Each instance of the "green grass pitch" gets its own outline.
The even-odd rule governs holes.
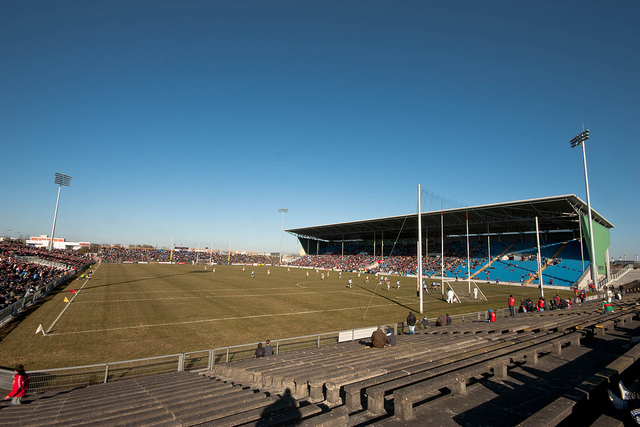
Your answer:
[[[343,330],[405,320],[409,310],[419,312],[419,301],[416,295],[416,278],[391,277],[391,290],[378,286],[373,275],[365,284],[365,274],[350,273],[326,272],[324,281],[314,270],[280,267],[253,266],[221,266],[210,267],[186,265],[134,264],[99,264],[91,280],[75,280],[32,310],[19,322],[14,322],[2,331],[0,346],[0,366],[12,367],[19,363],[31,370],[101,363],[209,349],[254,342]],[[479,282],[480,287],[488,298],[488,302],[446,305],[438,291],[424,294],[424,309],[430,319],[448,311],[451,315],[505,307],[508,295],[513,294],[517,301],[524,297],[536,298],[539,294],[538,288],[499,286]],[[40,324],[49,332],[47,336],[34,333]],[[346,287],[350,276],[353,280],[353,288]],[[555,290],[548,290],[547,296],[555,295]],[[398,279],[401,285],[399,290],[394,288]],[[571,296],[572,292],[560,292],[564,296]]]

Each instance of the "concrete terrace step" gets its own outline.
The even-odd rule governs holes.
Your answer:
[[[216,420],[258,408],[263,408],[276,402],[278,397],[272,396],[266,396],[261,393],[256,393],[251,397],[235,400],[224,406],[199,406],[191,410],[185,410],[177,415],[178,419],[185,425],[196,425]]]
[[[323,383],[335,377],[363,374],[371,370],[375,370],[380,366],[398,363],[399,360],[407,360],[423,358],[425,353],[437,352],[448,348],[463,347],[480,339],[480,338],[456,336],[446,338],[432,348],[426,348],[424,342],[414,347],[406,346],[386,347],[382,349],[365,349],[353,357],[341,358],[337,364],[335,359],[322,359],[322,363],[305,365],[285,366],[278,369],[260,373],[254,373],[253,381],[259,386],[284,388],[288,387],[295,391],[297,398],[305,397],[304,386],[312,381],[320,382],[316,385],[321,387]],[[321,381],[324,376],[325,380]]]
[[[6,426],[21,425],[45,426],[52,425],[85,425],[92,423],[103,425],[181,425],[180,417],[186,414],[195,420],[200,413],[199,407],[207,407],[207,411],[225,411],[225,407],[232,406],[237,413],[239,403],[265,399],[265,395],[250,389],[191,373],[174,373],[150,377],[146,379],[124,380],[114,383],[91,386],[62,393],[35,398],[31,404],[18,406],[4,406],[0,412],[0,425]],[[209,415],[201,417],[201,421],[206,421],[212,417]]]
[[[366,394],[368,397],[368,410],[375,414],[383,413],[383,402],[384,396],[394,390],[403,388],[429,379],[436,376],[445,374],[449,372],[468,367],[472,365],[481,364],[506,355],[508,354],[563,335],[561,332],[554,334],[549,334],[544,337],[530,339],[522,342],[509,345],[499,346],[488,351],[483,351],[469,357],[462,357],[454,356],[444,359],[440,359],[431,363],[427,363],[413,371],[409,371],[399,372],[393,376],[398,377],[388,381],[382,381],[376,385],[367,387]]]
[[[84,411],[91,411],[95,408],[104,408],[121,401],[123,395],[128,397],[130,401],[143,403],[147,401],[153,401],[164,394],[171,395],[183,395],[186,391],[192,395],[200,393],[217,394],[230,393],[233,389],[231,385],[222,383],[193,374],[183,374],[187,381],[176,382],[171,380],[166,384],[159,382],[152,387],[146,387],[135,381],[128,381],[124,380],[118,383],[108,384],[108,387],[102,385],[89,387],[50,397],[46,399],[42,398],[36,399],[31,405],[39,408],[41,412],[45,412],[58,409],[63,409],[70,415]]]
[[[507,366],[513,358],[520,358],[513,353],[505,357],[493,358],[484,362],[480,360],[472,365],[460,364],[455,363],[432,371],[435,377],[427,378],[423,381],[414,382],[393,392],[395,414],[400,420],[407,421],[414,419],[413,403],[423,400],[433,393],[442,388],[449,388],[454,394],[466,394],[466,384],[471,378],[488,374],[492,371],[495,378],[502,379],[507,379]],[[576,342],[574,337],[581,336],[576,333],[569,334],[555,333],[556,338],[533,347],[546,348],[559,354],[562,345]],[[374,410],[384,411],[383,402],[379,400],[372,402]]]
[[[349,425],[349,412],[356,423],[366,419],[365,424],[412,418],[412,412],[419,412],[437,403],[440,398],[425,400],[419,396],[430,396],[444,386],[462,395],[468,386],[494,377],[499,381],[508,376],[507,368],[518,369],[519,364],[537,364],[539,354],[554,353],[560,355],[564,346],[577,343],[584,333],[572,331],[579,328],[596,329],[597,325],[608,326],[614,335],[630,335],[626,324],[637,325],[635,301],[614,304],[614,314],[602,313],[599,303],[587,304],[573,309],[521,314],[514,317],[504,317],[493,323],[472,321],[435,328],[413,335],[399,335],[396,346],[379,349],[366,348],[359,341],[294,351],[258,359],[246,359],[216,365],[215,371],[204,375],[182,372],[130,379],[57,393],[27,396],[29,404],[18,407],[0,405],[0,426],[66,426],[85,425],[178,426],[202,425],[209,426],[262,425],[291,425],[310,426]],[[602,387],[603,381],[629,368],[639,357],[631,352],[586,379],[577,390],[588,398]],[[566,417],[569,403],[545,409],[552,415],[562,408]],[[393,419],[384,409],[403,406]],[[590,343],[611,338],[606,335],[593,337],[589,334]],[[373,400],[366,401],[369,411],[362,411],[363,396]],[[544,367],[546,356],[537,367]],[[595,389],[594,377],[600,381]],[[325,404],[315,404],[325,398]],[[540,418],[546,413],[540,410]]]

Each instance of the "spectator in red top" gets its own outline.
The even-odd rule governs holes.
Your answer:
[[[544,297],[540,297],[538,304],[538,310],[541,312],[543,312],[545,308],[545,301]]]
[[[15,368],[15,373],[14,377],[12,390],[5,398],[5,400],[12,398],[11,405],[19,405],[22,403],[22,399],[26,394],[28,390],[30,380],[28,375],[24,370],[23,365],[17,365]]]
[[[510,296],[508,301],[510,313],[510,316],[515,316],[515,299],[512,294]]]
[[[488,310],[489,322],[496,322],[496,316],[494,311],[490,309]]]

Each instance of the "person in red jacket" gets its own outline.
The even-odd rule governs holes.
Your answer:
[[[29,385],[30,380],[28,375],[24,370],[23,365],[17,365],[15,368],[15,373],[14,377],[12,390],[5,398],[5,400],[12,398],[11,405],[20,405],[22,402],[22,398],[26,395]]]
[[[541,313],[542,312],[545,310],[545,301],[544,297],[540,297],[538,304],[538,309]]]
[[[495,312],[492,311],[494,310],[489,309],[488,312],[489,322],[496,322],[496,317]]]
[[[515,316],[515,299],[512,294],[510,296],[508,301],[510,313],[510,316]]]

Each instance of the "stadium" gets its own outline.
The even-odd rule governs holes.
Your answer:
[[[640,291],[640,280],[632,263],[622,267],[608,262],[609,222],[593,209],[593,236],[589,234],[587,205],[575,195],[558,196],[292,229],[304,250],[304,256],[261,255],[179,247],[165,249],[105,246],[91,256],[60,249],[55,251],[12,244],[2,246],[3,266],[33,273],[33,282],[16,280],[3,302],[2,363],[7,369],[13,359],[23,361],[31,378],[30,394],[21,408],[3,406],[0,415],[2,425],[65,425],[92,422],[109,425],[398,425],[429,419],[429,424],[471,424],[501,411],[505,417],[497,425],[556,425],[613,420],[607,404],[607,384],[634,378],[639,347],[631,345],[638,326],[635,292]],[[381,349],[372,348],[372,333],[380,328],[398,339]],[[268,337],[272,354],[262,358],[255,346]],[[11,368],[0,374],[1,387],[10,390]],[[134,390],[135,404],[118,396],[125,390]],[[47,411],[72,401],[77,405],[67,410]],[[408,310],[425,317],[422,322],[408,319]],[[595,260],[597,279],[591,281],[591,260]],[[532,396],[523,403],[518,397],[520,392]],[[588,250],[592,236],[596,254]],[[444,296],[450,289],[452,302]]]
[[[482,426],[623,425],[640,422],[640,236],[637,180],[640,55],[640,2],[387,2],[87,1],[2,1],[1,10],[0,146],[4,157],[0,219],[0,393],[0,426]]]
[[[543,259],[551,261],[545,269],[551,285],[564,286],[582,285],[587,278],[582,276],[592,257],[584,255],[589,252],[586,204],[575,195],[560,196],[438,211],[421,214],[422,233],[427,238],[423,249],[428,258],[433,256],[433,262],[427,264],[424,273],[429,276],[460,277],[467,275],[467,269],[457,261],[455,267],[449,266],[445,269],[441,259],[449,257],[464,258],[473,257],[474,268],[468,271],[471,277],[479,277],[486,281],[501,281],[519,283],[526,277],[526,283],[540,283],[537,274],[537,237],[541,242],[539,246]],[[415,249],[418,239],[418,219],[416,214],[286,230],[298,237],[307,254],[341,256],[366,255],[370,257],[359,263],[349,260],[355,268],[363,268],[372,257],[379,265],[378,270],[402,274],[417,274],[416,264],[401,269],[395,268],[393,256],[416,255]],[[614,226],[594,210],[593,215],[596,265],[599,277],[609,271],[608,255],[609,231]],[[500,266],[487,268],[487,263],[495,257]]]

